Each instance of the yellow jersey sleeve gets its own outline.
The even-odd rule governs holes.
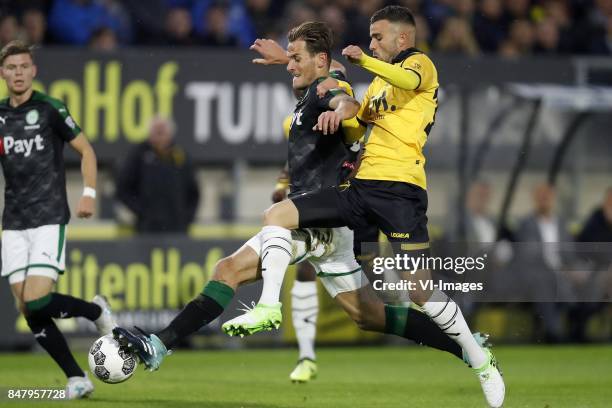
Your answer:
[[[289,137],[290,128],[292,120],[292,115],[288,115],[283,121],[282,125],[283,127],[283,133],[286,139],[290,138]]]
[[[364,53],[358,62],[359,65],[378,76],[386,82],[393,86],[406,90],[415,90],[420,86],[421,76],[417,71],[410,69],[404,69],[401,64],[394,64],[385,62],[369,56]]]
[[[424,54],[415,54],[410,56],[401,62],[399,66],[406,70],[412,72],[418,76],[419,80],[419,85],[413,89],[418,90],[423,90],[428,89],[435,85],[437,87],[437,80],[433,81],[436,77],[435,72],[435,68],[432,61]]]

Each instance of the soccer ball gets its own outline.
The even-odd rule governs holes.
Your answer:
[[[130,378],[136,370],[138,364],[135,356],[120,349],[118,342],[114,339],[112,335],[105,335],[95,341],[89,351],[88,356],[89,367],[92,373],[99,379],[104,382],[112,384],[123,382]]]

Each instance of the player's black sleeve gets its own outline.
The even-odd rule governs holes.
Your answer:
[[[76,138],[81,133],[81,129],[70,114],[69,110],[64,104],[55,106],[51,105],[50,112],[51,118],[50,122],[55,134],[57,134],[64,142],[69,142]]]
[[[342,71],[338,70],[334,70],[330,72],[330,76],[335,79],[338,80],[345,81],[343,82],[348,82],[348,79],[347,81],[346,77]]]

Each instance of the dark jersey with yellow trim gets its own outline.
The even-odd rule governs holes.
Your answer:
[[[438,81],[437,71],[432,61],[419,50],[412,48],[401,53],[391,62],[417,74],[420,79],[419,84],[415,90],[406,90],[393,86],[378,76],[374,79],[367,90],[357,117],[362,123],[372,128],[367,138],[360,168],[356,176],[360,179],[397,181],[414,184],[426,190],[425,159],[422,150],[434,122],[437,107]]]
[[[16,108],[9,106],[8,98],[0,101],[0,159],[5,180],[5,202],[2,221],[4,230],[23,230],[51,224],[67,224],[70,218],[70,213],[67,201],[63,152],[64,144],[73,140],[81,131],[70,115],[68,110],[62,102],[34,90],[30,99]]]
[[[331,109],[329,103],[334,96],[343,91],[339,90],[330,91],[322,98],[317,97],[316,88],[321,78],[311,84],[296,105],[290,126],[288,144],[288,165],[290,185],[290,198],[306,192],[311,192],[326,187],[337,185],[343,182],[346,174],[342,167],[346,161],[350,161],[349,149],[344,144],[344,135],[341,127],[336,133],[324,135],[322,132],[313,130],[320,114]]]

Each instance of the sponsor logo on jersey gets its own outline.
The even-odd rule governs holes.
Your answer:
[[[26,114],[25,120],[28,125],[33,125],[37,123],[39,118],[39,114],[37,110],[35,109],[31,110]]]
[[[65,120],[66,125],[72,129],[75,129],[76,125],[76,124],[72,118],[71,116],[67,116]]]
[[[16,139],[11,136],[0,137],[0,155],[18,154],[22,154],[26,157],[29,157],[35,149],[36,151],[40,151],[44,150],[43,140],[42,136],[39,134],[33,138],[29,139]]]
[[[292,123],[291,121],[290,129],[295,123],[297,126],[301,126],[302,124],[301,118],[303,114],[302,110],[299,111],[294,113],[292,119]]]

